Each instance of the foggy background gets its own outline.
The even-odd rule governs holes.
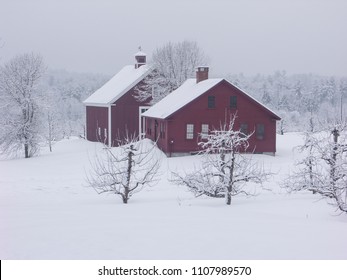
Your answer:
[[[212,0],[176,0],[172,1],[150,0],[143,1],[131,0],[124,1],[102,0],[0,0],[0,36],[1,40],[0,63],[4,63],[17,54],[33,51],[41,54],[50,68],[65,69],[69,71],[115,74],[123,66],[134,62],[133,54],[137,52],[139,45],[149,55],[157,48],[170,41],[175,42],[186,40],[196,41],[209,57],[211,70],[214,75],[223,75],[234,73],[254,74],[258,73],[267,74],[277,70],[284,70],[288,73],[308,73],[343,76],[347,74],[347,40],[346,36],[347,18],[347,1],[343,0]]]

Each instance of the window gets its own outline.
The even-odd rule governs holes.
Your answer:
[[[237,108],[237,96],[230,96],[230,108]]]
[[[244,123],[243,122],[240,126],[241,137],[245,137],[248,136],[248,125]]]
[[[208,108],[215,108],[215,96],[208,96]]]
[[[137,56],[137,59],[138,63],[145,63],[145,57],[143,56]]]
[[[265,129],[264,124],[257,124],[256,127],[256,138],[260,140],[263,140],[264,138],[265,133]]]
[[[187,124],[186,127],[186,139],[193,139],[194,135],[194,124]]]
[[[209,126],[208,124],[202,124],[201,127],[201,139],[207,139],[208,136]]]

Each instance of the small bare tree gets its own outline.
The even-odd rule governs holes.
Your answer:
[[[145,79],[143,84],[135,89],[135,98],[141,102],[148,101],[152,104],[156,103],[183,84],[187,79],[193,77],[198,66],[206,65],[207,61],[207,58],[196,42],[188,41],[182,41],[184,42],[174,43],[169,42],[160,48],[156,49],[152,56],[154,71]]]
[[[25,158],[31,157],[39,150],[39,131],[40,127],[39,118],[41,97],[38,88],[38,84],[45,69],[41,55],[30,54],[18,55],[0,68],[0,92],[1,112],[0,123],[1,127],[0,136],[0,146],[5,153],[14,154],[24,151]]]
[[[182,175],[178,173],[173,173],[173,182],[180,185],[184,185],[197,196],[205,195],[210,197],[221,198],[226,198],[226,204],[230,206],[232,197],[240,194],[251,195],[252,193],[244,188],[248,182],[253,182],[258,184],[262,184],[270,174],[253,161],[251,155],[245,155],[249,147],[248,141],[252,134],[247,135],[239,130],[234,130],[235,115],[228,124],[221,125],[221,129],[211,131],[206,140],[199,143],[202,150],[203,160],[201,168],[197,169],[192,173]]]
[[[104,145],[102,154],[96,154],[94,162],[91,162],[92,167],[91,172],[87,177],[88,185],[96,190],[99,194],[108,192],[121,196],[123,203],[127,203],[131,196],[143,189],[144,186],[152,186],[158,181],[159,175],[158,171],[160,166],[160,155],[156,151],[156,147],[153,145],[147,145],[147,140],[138,141],[134,138],[128,138],[118,148],[111,148],[105,145]]]
[[[283,185],[289,192],[304,191],[311,191],[312,193],[321,195],[323,198],[327,198],[329,203],[333,205],[343,212],[347,212],[347,150],[346,137],[340,135],[344,130],[342,125],[335,125],[331,131],[330,135],[326,137],[322,137],[322,133],[318,134],[308,133],[305,134],[305,144],[299,147],[299,151],[304,153],[304,158],[300,161],[296,163],[296,171],[286,179]]]
[[[48,110],[47,109],[46,116],[46,132],[44,136],[49,148],[50,152],[54,151],[53,150],[53,145],[57,139],[57,129],[58,125],[57,116],[56,112]]]

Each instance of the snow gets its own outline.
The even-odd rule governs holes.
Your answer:
[[[77,138],[58,142],[53,148],[53,153],[44,150],[39,157],[28,159],[0,160],[0,259],[347,259],[347,218],[345,214],[338,215],[334,208],[310,193],[288,194],[277,185],[290,170],[294,160],[301,156],[292,148],[302,142],[301,136],[295,133],[278,136],[277,156],[253,155],[254,159],[262,163],[276,174],[265,186],[273,191],[260,190],[256,197],[233,196],[232,206],[225,205],[225,200],[200,197],[195,199],[186,188],[170,184],[170,171],[191,170],[199,163],[200,155],[171,158],[163,158],[161,168],[161,180],[155,187],[147,188],[133,196],[127,205],[122,204],[120,197],[105,194],[99,195],[92,189],[86,186],[85,178],[90,169],[90,162],[96,152],[100,153],[102,149],[101,144],[88,142]]]
[[[139,51],[133,56],[137,57],[135,56],[147,56],[147,54],[141,51]]]
[[[133,65],[128,65],[123,68],[112,78],[104,85],[84,101],[84,105],[105,105],[113,103],[116,101],[143,79],[151,72],[151,66],[147,65],[144,65],[138,68]]]
[[[175,112],[194,100],[219,83],[224,79],[219,78],[217,79],[209,79],[196,83],[196,79],[189,79],[184,82],[179,88],[172,92],[145,112],[142,116],[163,119],[168,117]],[[239,90],[249,98],[267,110],[274,115],[276,119],[280,119],[276,114],[276,113],[271,110],[248,94],[243,91],[239,88],[229,82],[229,81],[224,80]]]
[[[209,79],[196,83],[196,79],[187,79],[179,88],[172,92],[156,104],[143,114],[143,116],[164,119],[198,97],[217,84],[223,80],[221,79]]]

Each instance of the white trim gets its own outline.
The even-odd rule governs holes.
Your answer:
[[[142,113],[143,115],[142,111],[141,113],[142,109],[148,109],[152,106],[139,106],[139,139],[143,139],[143,137],[146,131],[145,122],[144,123],[144,129],[143,127],[144,133],[142,133]]]
[[[111,106],[113,105],[109,104],[108,109],[108,146],[111,147],[112,145],[112,140],[111,136],[112,138],[111,127],[112,127],[111,125],[111,121],[112,117],[111,119],[112,113]]]
[[[104,104],[94,103],[85,103],[83,104],[87,107],[108,107],[108,104]]]
[[[140,82],[148,75],[153,71],[153,66],[146,64],[138,69],[142,70],[135,70],[139,73],[131,73],[128,75],[135,75],[137,78],[133,80],[131,79],[127,85],[122,85],[122,88],[118,89],[112,89],[111,85],[114,84],[114,79],[119,80],[120,76],[119,75],[123,76],[128,73],[125,73],[131,69],[135,69],[135,65],[128,65],[124,67],[115,75],[101,87],[97,90],[85,100],[82,102],[86,105],[93,106],[106,106],[115,102]],[[100,96],[106,89],[110,92],[115,94],[110,96],[104,96],[100,102],[96,96]]]
[[[146,77],[151,73],[152,69],[153,68],[148,68],[146,72],[144,73],[137,79],[132,83],[127,86],[129,87],[127,87],[121,92],[110,101],[109,102],[109,103],[113,103],[115,102],[128,92],[130,90],[136,86],[139,83]]]

